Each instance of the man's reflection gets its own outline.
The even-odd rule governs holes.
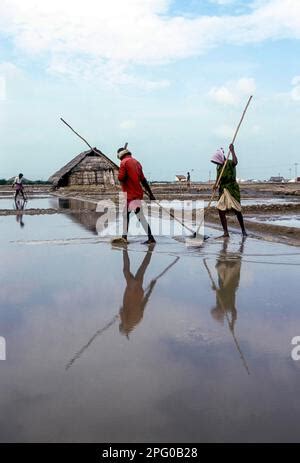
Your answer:
[[[123,249],[123,272],[126,282],[126,286],[123,297],[123,303],[118,313],[105,325],[96,331],[92,337],[88,341],[74,356],[65,367],[69,369],[77,359],[79,359],[84,352],[94,342],[97,337],[101,335],[113,326],[118,319],[120,322],[119,327],[120,333],[125,334],[129,340],[129,335],[133,330],[141,321],[143,317],[144,311],[154,288],[158,280],[170,270],[178,261],[180,257],[177,257],[158,275],[150,281],[149,285],[144,290],[144,278],[152,258],[154,245],[149,245],[148,250],[139,267],[139,268],[134,276],[130,269],[130,261],[128,252],[126,248]]]
[[[137,324],[142,320],[144,311],[156,283],[157,279],[151,281],[145,290],[143,288],[145,273],[150,263],[152,255],[152,251],[148,250],[135,276],[130,272],[130,262],[128,252],[124,248],[123,253],[123,272],[126,282],[126,287],[123,298],[123,304],[119,312],[121,321],[119,326],[120,332],[128,337],[130,332],[134,329]]]

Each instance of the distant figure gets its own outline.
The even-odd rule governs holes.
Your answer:
[[[229,148],[233,158],[227,162],[219,184],[219,199],[217,204],[217,208],[219,212],[219,215],[224,232],[223,237],[229,237],[228,229],[227,225],[226,212],[232,209],[236,215],[242,231],[243,236],[247,236],[244,224],[243,216],[241,211],[240,196],[240,191],[239,186],[236,180],[236,166],[238,162],[233,145],[232,143]],[[212,157],[211,162],[217,165],[217,178],[218,179],[223,168],[224,163],[226,161],[223,148],[219,148]],[[217,180],[216,181],[212,190],[216,190],[217,184],[216,186]]]
[[[26,199],[24,193],[23,179],[23,175],[21,172],[15,179],[13,185],[11,186],[15,188],[15,203],[19,195],[22,195],[24,201],[26,201]]]
[[[190,187],[190,172],[187,172],[187,186]]]
[[[123,304],[120,310],[120,327],[119,325],[120,332],[128,337],[130,333],[143,318],[144,310],[156,283],[156,280],[152,280],[149,285],[145,290],[143,289],[144,275],[150,263],[152,255],[152,251],[148,250],[138,270],[134,276],[130,270],[130,262],[127,250],[123,250],[123,273],[127,284],[123,298]]]
[[[124,147],[119,149],[118,148],[117,157],[121,160],[118,179],[121,183],[123,192],[126,194],[126,205],[123,212],[123,233],[122,238],[127,239],[129,225],[130,213],[134,212],[145,231],[148,236],[148,240],[143,244],[150,244],[156,242],[152,234],[151,229],[145,218],[141,205],[141,201],[143,198],[143,186],[148,193],[151,200],[156,200],[147,181],[143,173],[142,166],[137,160],[133,158],[131,152]]]

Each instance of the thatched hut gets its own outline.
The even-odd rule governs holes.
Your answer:
[[[82,185],[86,186],[91,185],[100,185],[106,187],[110,187],[116,185],[118,182],[117,178],[118,176],[118,166],[99,150],[96,147],[95,149],[82,152],[49,178],[49,183],[50,181],[54,187],[62,187],[76,185]]]

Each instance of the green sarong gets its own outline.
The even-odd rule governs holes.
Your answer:
[[[219,186],[219,198],[221,197],[225,187],[234,198],[234,199],[240,202],[240,189],[238,184],[236,180],[236,168],[232,160],[228,160],[221,178]],[[223,167],[221,164],[217,168],[217,177],[218,179]]]

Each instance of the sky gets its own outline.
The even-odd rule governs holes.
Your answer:
[[[238,160],[238,177],[245,179],[267,179],[274,174],[290,178],[295,176],[295,163],[299,162],[298,175],[300,175],[300,0],[84,0],[0,0],[0,178],[9,178],[22,171],[27,179],[45,179],[87,147],[61,123],[60,116],[66,120],[93,145],[116,161],[116,150],[126,142],[134,155],[143,165],[146,176],[151,180],[174,180],[176,174],[185,174],[190,170],[192,180],[202,181],[215,176],[215,168],[210,162],[211,156],[220,146],[227,150],[249,96],[253,97],[235,143]]]

